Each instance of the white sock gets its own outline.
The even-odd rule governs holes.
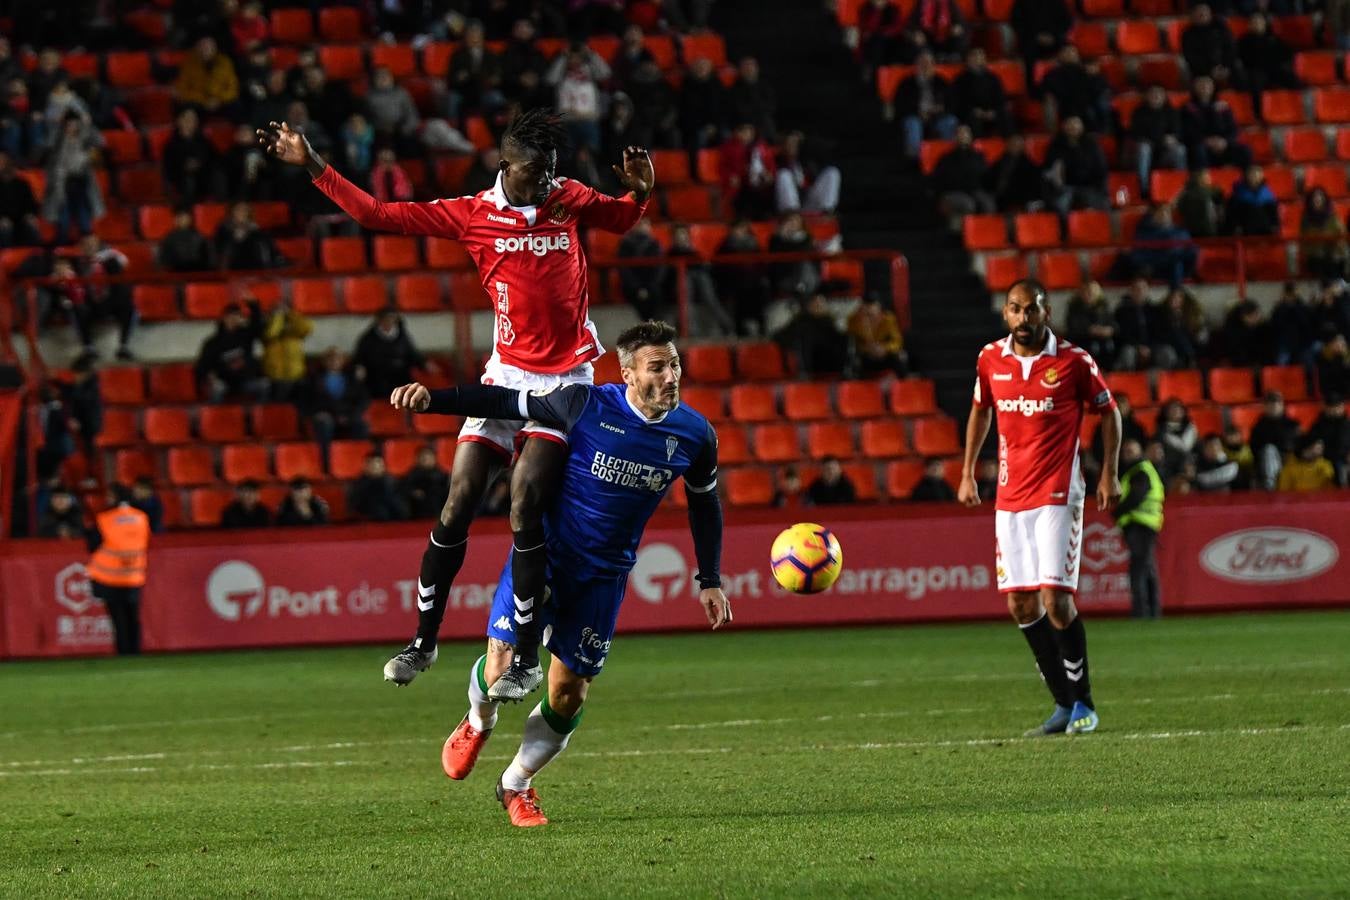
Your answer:
[[[488,687],[485,678],[485,670],[486,656],[481,656],[472,667],[469,681],[468,696],[470,705],[468,715],[469,725],[480,732],[494,728],[498,717],[499,702],[489,700],[487,694]]]
[[[546,765],[561,753],[567,745],[571,734],[580,722],[581,712],[568,721],[552,711],[544,700],[533,709],[525,722],[520,748],[501,778],[503,787],[508,790],[523,791],[529,788],[533,777]]]

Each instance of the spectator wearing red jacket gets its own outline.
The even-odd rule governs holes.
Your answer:
[[[747,122],[739,125],[721,148],[719,166],[723,197],[731,201],[737,215],[753,219],[761,219],[773,215],[776,162],[772,147],[759,136],[754,125]]]

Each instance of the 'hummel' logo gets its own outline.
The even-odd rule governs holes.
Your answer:
[[[513,628],[511,623],[507,616],[503,615],[495,622],[493,627],[500,630],[504,630],[509,632],[513,632]]]
[[[434,599],[435,587],[434,583],[429,586],[423,585],[419,576],[418,585],[418,591],[419,597],[417,604],[420,611],[430,611],[434,605]]]
[[[503,224],[515,226],[519,224],[518,220],[512,218],[500,216],[489,212],[486,217],[489,221],[493,221]]]
[[[991,376],[992,380],[1007,381],[1011,381],[1013,377],[1011,373],[993,373]]]

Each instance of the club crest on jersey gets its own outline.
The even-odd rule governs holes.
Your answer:
[[[1047,389],[1053,389],[1057,387],[1060,382],[1060,377],[1057,369],[1051,368],[1045,372],[1040,382],[1041,386]]]
[[[669,462],[673,458],[673,454],[678,446],[678,439],[672,436],[666,439],[667,458]]]
[[[550,207],[547,212],[547,217],[550,222],[561,225],[567,220],[568,216],[567,210],[563,203],[557,202]]]

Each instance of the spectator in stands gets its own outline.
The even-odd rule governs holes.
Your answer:
[[[1149,441],[1147,431],[1135,416],[1130,396],[1122,391],[1115,391],[1113,395],[1120,413],[1121,423],[1121,442],[1132,439],[1137,440],[1143,445]],[[1104,454],[1104,437],[1100,423],[1095,427],[1090,449],[1092,458],[1099,464]]]
[[[640,146],[679,147],[681,142],[678,126],[678,111],[675,93],[658,64],[653,60],[641,64],[626,85],[626,91],[635,106],[635,123]]]
[[[945,477],[945,465],[943,459],[936,457],[928,457],[924,463],[924,474],[912,490],[909,499],[916,502],[952,502],[956,500],[956,495]]]
[[[266,154],[259,146],[252,128],[246,124],[240,124],[236,130],[233,143],[223,159],[222,165],[226,193],[229,199],[236,200],[262,201],[271,199],[274,185],[267,166]]]
[[[1307,193],[1300,221],[1299,235],[1301,240],[1300,248],[1306,274],[1322,279],[1341,278],[1345,272],[1347,256],[1346,230],[1337,215],[1327,191],[1321,187],[1316,187]]]
[[[1041,205],[1043,193],[1041,167],[1027,154],[1025,140],[1021,134],[1014,133],[1007,139],[1004,152],[988,172],[987,188],[994,197],[997,209],[1002,212],[1021,212]]]
[[[0,149],[12,157],[21,160],[30,160],[36,158],[42,150],[45,141],[47,124],[38,114],[38,110],[32,106],[28,87],[21,77],[9,77],[4,82],[3,106],[0,106]]]
[[[1186,151],[1181,139],[1181,117],[1179,111],[1170,105],[1165,88],[1154,84],[1147,91],[1144,102],[1135,109],[1129,127],[1130,149],[1142,189],[1147,196],[1150,191],[1150,176],[1154,167],[1171,169],[1183,169],[1186,165]]]
[[[810,377],[829,374],[836,375],[843,373],[849,364],[849,338],[841,331],[824,295],[817,293],[799,303],[794,317],[774,336],[786,352],[796,360],[798,372]]]
[[[1247,490],[1239,462],[1229,458],[1220,434],[1210,433],[1203,438],[1192,486],[1201,493],[1225,493],[1235,490]]]
[[[409,175],[404,167],[398,163],[393,148],[384,145],[376,152],[376,163],[370,174],[371,193],[379,202],[410,202],[414,196],[413,186]]]
[[[1066,0],[1014,0],[1009,21],[1017,40],[1018,48],[1025,62],[1025,81],[1028,86],[1035,84],[1034,68],[1037,61],[1055,57],[1067,41],[1068,33],[1073,23],[1073,17]]]
[[[201,132],[199,115],[194,107],[185,107],[177,116],[174,130],[163,150],[163,168],[165,181],[179,202],[191,204],[221,193],[221,174],[219,154]]]
[[[1228,458],[1237,462],[1239,466],[1239,477],[1245,489],[1250,489],[1255,479],[1255,462],[1253,452],[1242,431],[1234,426],[1229,425],[1225,430],[1223,436],[1224,451]]]
[[[793,131],[785,135],[776,162],[775,185],[776,206],[779,213],[798,211],[832,214],[838,205],[841,186],[841,173],[837,166],[823,164],[808,145],[802,131]]]
[[[848,319],[847,332],[852,341],[861,374],[868,376],[887,371],[893,372],[897,377],[905,377],[908,372],[908,357],[904,348],[903,337],[895,315],[892,311],[884,309],[880,297],[874,292],[869,292]]]
[[[38,54],[36,68],[28,75],[27,90],[33,110],[45,109],[50,92],[57,83],[69,80],[69,74],[61,65],[62,59],[60,51],[52,47],[44,47]]]
[[[1066,312],[1066,329],[1065,334],[1069,341],[1086,350],[1103,368],[1110,369],[1115,361],[1117,325],[1106,301],[1103,289],[1097,281],[1086,281],[1070,298]]]
[[[327,524],[329,520],[329,507],[326,501],[314,493],[312,486],[308,479],[296,476],[289,484],[290,489],[279,508],[276,525],[283,527],[303,527]]]
[[[503,72],[501,58],[494,52],[486,47],[483,24],[477,20],[467,23],[462,42],[451,58],[448,72],[449,92],[447,96],[447,118],[453,123],[459,122],[466,111],[479,111],[485,114],[492,114],[501,108],[505,100],[502,90]]]
[[[953,110],[960,121],[971,128],[974,136],[985,137],[1007,134],[1010,126],[1006,93],[1001,79],[988,67],[985,51],[979,47],[973,47],[966,53],[966,67],[952,84]]]
[[[72,90],[69,80],[61,79],[55,83],[49,93],[43,116],[45,122],[59,122],[64,119],[67,113],[73,111],[78,113],[80,117],[92,123],[93,119],[89,107],[81,97]]]
[[[989,174],[989,168],[984,154],[974,147],[972,129],[963,123],[955,131],[955,146],[940,158],[929,179],[938,194],[940,211],[947,219],[950,228],[959,229],[963,217],[976,213],[993,213],[996,207],[995,198],[986,190]]]
[[[1325,279],[1321,284],[1317,301],[1312,310],[1314,338],[1324,342],[1331,339],[1336,333],[1350,334],[1350,289],[1344,279]]]
[[[1224,197],[1220,189],[1213,186],[1209,172],[1205,169],[1195,169],[1190,172],[1186,183],[1174,202],[1183,227],[1195,238],[1209,238],[1217,236],[1222,229],[1222,220]]]
[[[620,92],[613,95],[610,101],[608,115],[603,125],[600,154],[607,159],[620,158],[625,147],[635,145],[644,146],[640,136],[635,107],[631,99],[625,94]],[[606,172],[605,180],[609,190],[616,190],[618,182]]]
[[[417,349],[402,315],[395,307],[383,309],[371,324],[357,339],[352,362],[362,374],[366,389],[374,396],[386,399],[394,388],[415,381],[414,369],[424,369],[433,374],[440,373],[440,367]]]
[[[1111,125],[1110,87],[1102,76],[1096,63],[1085,64],[1081,61],[1077,47],[1067,43],[1059,52],[1056,64],[1042,78],[1038,88],[1053,104],[1054,115],[1061,125],[1070,117],[1079,117],[1085,130],[1091,133],[1104,133]]]
[[[379,138],[392,141],[405,152],[411,154],[421,150],[416,137],[421,120],[415,104],[407,89],[397,84],[390,70],[381,65],[374,70],[371,87],[366,96],[365,102],[370,114],[370,121],[375,133]]]
[[[788,465],[779,470],[772,505],[777,508],[798,508],[806,504],[802,488],[800,474],[796,466]]]
[[[696,336],[713,336],[734,337],[736,333],[735,322],[719,299],[711,267],[702,259],[702,255],[693,243],[689,225],[682,223],[673,223],[671,227],[671,245],[666,255],[671,259],[686,259],[685,278],[691,316],[691,329]],[[678,270],[672,267],[672,275],[678,278]]]
[[[1344,335],[1337,333],[1325,342],[1318,354],[1317,362],[1318,384],[1325,395],[1339,394],[1343,396],[1350,392],[1350,345]]]
[[[892,0],[867,0],[858,11],[858,29],[859,37],[857,55],[862,66],[862,79],[869,85],[873,84],[877,67],[895,62],[902,58],[907,48],[904,36],[905,24],[901,10]]]
[[[991,503],[996,502],[998,484],[999,466],[997,461],[993,459],[981,459],[978,465],[977,472],[977,492],[982,502]]]
[[[368,435],[368,427],[364,419],[364,413],[370,402],[370,396],[364,384],[348,366],[345,354],[335,347],[330,347],[323,356],[322,368],[311,377],[301,403],[302,408],[310,421],[312,430],[326,461],[330,442],[336,438],[362,439]]]
[[[1222,335],[1223,355],[1232,366],[1252,366],[1265,364],[1269,356],[1269,327],[1258,304],[1247,298],[1234,305],[1225,318]]]
[[[306,364],[304,342],[314,328],[310,319],[294,309],[288,299],[283,297],[268,316],[262,332],[262,372],[271,384],[271,400],[284,401],[290,399],[301,384],[306,374]]]
[[[1237,63],[1237,57],[1233,35],[1222,18],[1216,19],[1207,3],[1197,3],[1192,6],[1190,23],[1183,31],[1181,37],[1181,50],[1191,77],[1208,76],[1220,84],[1227,84]]]
[[[1315,351],[1312,311],[1299,293],[1297,284],[1291,280],[1284,283],[1282,294],[1270,314],[1269,324],[1274,351],[1273,362],[1277,365],[1302,364],[1311,368]]]
[[[964,16],[955,0],[918,0],[905,24],[905,36],[911,58],[927,50],[945,59],[956,59],[963,55],[969,42],[969,35]]]
[[[268,20],[263,14],[263,8],[260,0],[248,0],[239,6],[231,19],[229,28],[233,41],[235,55],[241,55],[252,52],[257,47],[264,46],[269,37],[270,29]]]
[[[95,151],[101,144],[101,137],[88,120],[72,109],[55,127],[56,133],[49,152],[46,171],[46,192],[43,204],[43,218],[55,224],[57,243],[67,241],[72,224],[79,235],[90,234],[94,221],[102,217],[105,210],[102,193],[95,175]]]
[[[724,204],[729,202],[738,215],[753,218],[763,218],[771,215],[774,204],[775,163],[773,150],[766,141],[759,137],[754,125],[744,122],[735,128],[728,140],[720,148],[719,169]]]
[[[776,110],[776,96],[771,85],[761,79],[760,69],[757,59],[747,56],[740,59],[736,80],[726,91],[725,98],[728,121],[734,123],[750,122],[758,132],[771,142],[776,140],[777,134],[774,117]]]
[[[1188,164],[1194,168],[1209,168],[1221,166],[1247,167],[1252,161],[1251,150],[1238,141],[1236,120],[1227,102],[1216,98],[1214,79],[1203,75],[1192,79],[1190,98],[1182,110],[1182,137],[1187,149]]]
[[[762,336],[765,331],[764,312],[769,298],[768,282],[760,266],[751,263],[715,264],[713,272],[719,296],[732,299],[738,333],[742,336]],[[762,249],[747,219],[737,218],[730,226],[728,232],[716,252],[717,256],[761,253]]]
[[[362,474],[348,487],[348,506],[351,511],[366,519],[379,522],[397,521],[407,518],[407,509],[392,477],[388,474],[383,457],[377,453],[371,453],[365,459]]]
[[[1328,36],[1333,40],[1336,48],[1342,52],[1350,50],[1350,0],[1326,0],[1325,7],[1325,19]]]
[[[37,530],[38,537],[47,538],[72,539],[83,537],[85,530],[83,512],[73,494],[62,485],[50,494],[46,508],[42,511]]]
[[[165,235],[157,249],[158,263],[163,270],[171,272],[184,272],[205,271],[215,268],[211,245],[195,228],[192,207],[186,204],[175,206],[172,230]]]
[[[1070,210],[1085,209],[1107,210],[1109,206],[1107,188],[1108,168],[1104,153],[1095,137],[1085,133],[1082,120],[1074,115],[1063,120],[1060,131],[1051,142],[1047,152],[1044,173],[1046,205],[1066,217]]]
[[[1115,361],[1115,368],[1124,370],[1145,369],[1152,367],[1171,368],[1176,364],[1175,355],[1170,347],[1158,344],[1151,332],[1151,319],[1148,280],[1138,276],[1132,280],[1129,289],[1122,297],[1115,311],[1117,355]]]
[[[632,266],[619,269],[619,278],[623,298],[637,313],[642,320],[661,319],[668,301],[667,292],[668,272],[664,266]],[[617,255],[620,259],[637,260],[656,260],[662,258],[663,252],[660,244],[654,236],[650,219],[643,217],[625,234],[618,244]]]
[[[199,108],[209,113],[217,113],[228,116],[232,114],[239,98],[239,81],[232,61],[219,51],[215,38],[208,35],[198,39],[192,51],[184,57],[175,86],[176,99],[181,103]]]
[[[1297,422],[1286,414],[1283,396],[1277,390],[1266,394],[1263,400],[1263,413],[1253,426],[1249,437],[1256,468],[1257,485],[1267,490],[1274,489],[1285,457],[1293,452],[1298,441],[1300,429]]]
[[[251,110],[249,120],[259,122],[286,121],[294,127],[294,121],[290,116],[291,105],[297,101],[292,92],[287,72],[281,69],[270,69],[265,78],[265,93],[260,96],[249,95]],[[250,134],[254,133],[250,125]]]
[[[706,58],[699,58],[690,63],[680,90],[678,117],[680,131],[686,148],[693,154],[702,149],[714,147],[721,143],[722,126],[727,110],[725,90],[716,72],[712,61]]]
[[[549,96],[543,89],[543,79],[548,67],[548,61],[535,45],[537,31],[534,23],[529,18],[520,18],[512,24],[511,37],[501,55],[502,81],[502,92],[508,101],[519,102],[523,109],[549,105]]]
[[[1318,418],[1308,431],[1308,435],[1323,442],[1326,458],[1331,461],[1336,474],[1336,484],[1344,488],[1350,481],[1350,421],[1348,417],[1344,395],[1338,392],[1324,391],[1324,405]]]
[[[905,154],[908,159],[917,160],[924,138],[951,140],[959,123],[951,111],[951,90],[947,79],[938,73],[932,53],[925,51],[918,55],[914,72],[902,81],[897,90],[894,103],[895,113],[901,121]]]
[[[545,82],[556,89],[555,107],[563,119],[563,125],[573,149],[586,148],[595,153],[601,145],[600,123],[602,100],[600,85],[610,78],[610,68],[601,57],[583,43],[577,42],[557,58],[546,75]]]
[[[656,60],[645,45],[645,38],[642,26],[630,23],[622,32],[619,47],[609,64],[609,68],[612,72],[612,82],[617,90],[626,91],[635,74],[642,65]]]
[[[11,157],[7,152],[0,151],[0,249],[18,246],[31,246],[40,243],[38,208],[32,189],[27,180],[20,177]]]
[[[772,263],[769,272],[773,287],[777,292],[804,296],[817,290],[821,283],[819,263],[812,261]],[[814,252],[815,247],[801,214],[797,212],[788,212],[779,218],[778,226],[770,237],[767,250],[771,253],[797,254]]]
[[[1246,170],[1243,179],[1235,184],[1229,199],[1225,219],[1227,233],[1241,235],[1276,235],[1279,230],[1278,201],[1266,181],[1262,168],[1257,165],[1249,165]]]
[[[1325,448],[1321,439],[1311,434],[1298,439],[1296,453],[1287,454],[1278,476],[1277,489],[1283,491],[1313,492],[1336,486],[1336,477],[1333,465],[1325,456]]]
[[[334,135],[340,131],[344,122],[355,112],[364,112],[365,107],[355,96],[348,82],[340,79],[329,80],[323,68],[316,63],[304,66],[297,98],[304,103],[312,119],[322,124],[325,134]]]
[[[1258,11],[1252,13],[1248,21],[1248,31],[1237,41],[1237,56],[1241,66],[1241,79],[1246,87],[1252,92],[1255,109],[1260,110],[1261,106],[1260,100],[1262,92],[1269,89],[1294,89],[1301,85],[1294,72],[1294,55],[1289,45],[1271,31],[1269,19],[1265,13]]]
[[[129,347],[129,342],[138,319],[129,284],[105,284],[96,280],[88,282],[84,303],[75,309],[76,327],[88,352],[93,346],[93,323],[109,318],[117,324],[119,331],[117,358],[130,361],[133,357]],[[89,234],[82,238],[79,245],[80,254],[72,259],[75,270],[79,277],[86,279],[97,279],[101,276],[117,276],[126,272],[129,262],[127,256],[119,250],[104,243],[97,235]]]
[[[1134,272],[1144,275],[1167,280],[1170,285],[1176,286],[1194,273],[1198,254],[1188,231],[1173,224],[1171,205],[1163,203],[1152,205],[1148,213],[1137,225],[1132,248],[1129,255]]]
[[[1152,321],[1150,325],[1151,336],[1159,346],[1172,350],[1170,356],[1175,357],[1174,365],[1180,368],[1192,368],[1196,366],[1205,348],[1207,330],[1202,309],[1197,299],[1180,286],[1173,286],[1161,303],[1151,308]]]
[[[228,216],[218,226],[215,237],[215,254],[221,268],[235,271],[273,268],[284,265],[284,261],[271,238],[259,227],[253,217],[253,209],[250,203],[241,201],[231,205]]]
[[[449,491],[449,475],[439,466],[434,448],[425,446],[418,450],[414,466],[404,475],[400,485],[400,492],[410,519],[417,520],[435,518],[439,515]]]
[[[824,457],[820,473],[807,489],[807,499],[810,505],[819,506],[850,504],[856,501],[856,488],[843,470],[840,461],[834,456]]]
[[[228,529],[265,528],[271,524],[271,513],[261,501],[260,487],[257,481],[246,480],[236,486],[234,499],[223,510],[219,527]]]
[[[104,412],[98,377],[93,357],[86,355],[73,365],[73,381],[61,386],[59,395],[67,418],[67,428],[77,432],[86,457],[94,460],[97,446],[96,440],[102,429]]]
[[[165,524],[164,520],[165,512],[164,505],[155,490],[153,480],[145,475],[136,479],[131,489],[131,505],[145,514],[149,522],[152,533],[160,533],[164,531]]]
[[[243,304],[236,302],[228,304],[222,314],[215,332],[203,342],[194,369],[203,396],[211,403],[221,403],[226,397],[244,395],[256,400],[266,399],[268,386],[255,353],[255,343],[261,338],[263,326],[262,311],[254,299],[248,305],[248,318]]]
[[[1168,479],[1183,470],[1185,463],[1192,460],[1198,437],[1197,430],[1183,402],[1173,397],[1164,403],[1158,417],[1155,438],[1163,444],[1164,452],[1164,463],[1162,471],[1166,470]]]
[[[376,134],[374,128],[366,118],[359,113],[353,113],[344,122],[338,133],[339,150],[346,168],[354,179],[359,182],[366,180],[373,165]]]

